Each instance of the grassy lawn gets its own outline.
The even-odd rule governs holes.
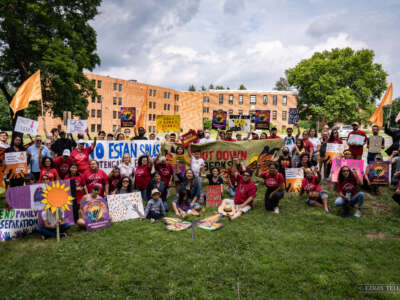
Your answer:
[[[338,217],[339,210],[332,208],[332,213],[327,215],[320,209],[307,207],[302,199],[295,195],[286,195],[281,202],[281,215],[276,215],[263,209],[264,188],[260,184],[254,210],[232,222],[223,219],[224,227],[218,231],[208,232],[196,227],[194,242],[190,230],[175,233],[164,231],[163,226],[160,222],[151,225],[148,221],[133,220],[113,224],[111,228],[89,233],[73,228],[69,237],[57,244],[54,240],[42,241],[37,234],[18,240],[0,243],[0,254],[2,259],[0,292],[4,299],[31,298],[38,299],[58,298],[87,299],[256,299],[343,299],[354,298],[399,299],[400,293],[371,294],[358,292],[358,284],[382,284],[399,283],[400,257],[400,207],[390,199],[390,192],[387,188],[382,197],[367,196],[363,218],[345,219]],[[330,194],[330,202],[332,207],[334,194]],[[209,208],[207,214],[213,213]],[[331,190],[330,184],[325,187]]]

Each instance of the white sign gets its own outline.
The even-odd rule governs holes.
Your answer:
[[[76,134],[84,134],[86,133],[87,125],[87,120],[79,120],[69,119],[67,125],[67,133]]]
[[[23,152],[13,152],[5,153],[5,165],[20,164],[28,163],[27,162],[27,156],[25,151],[21,151]]]
[[[343,153],[344,149],[344,145],[342,144],[331,143],[327,143],[326,152],[327,153]]]
[[[0,241],[6,241],[17,238],[22,237],[33,232],[37,228],[38,224],[38,211],[29,209],[12,209],[8,210],[4,209],[0,209]]]
[[[140,218],[138,217],[144,216],[144,211],[141,194],[140,192],[133,192],[135,193],[123,194],[119,194],[111,195],[107,196],[107,200],[109,209],[109,214],[111,218],[112,222],[118,222],[126,220]]]
[[[229,129],[236,131],[239,131],[250,132],[251,126],[251,121],[250,116],[236,115],[230,115],[229,118],[228,123]]]
[[[30,190],[30,194],[31,208],[35,210],[42,210],[45,208],[45,204],[44,204],[40,202],[44,199],[42,195],[43,194],[43,190],[46,189],[45,184],[35,184],[29,186]]]
[[[26,134],[34,135],[38,134],[37,133],[39,122],[37,121],[22,117],[18,116],[14,131]]]
[[[350,134],[348,140],[348,144],[358,145],[362,146],[364,144],[365,138],[365,137],[360,135],[354,134]]]

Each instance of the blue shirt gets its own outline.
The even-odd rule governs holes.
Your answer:
[[[31,156],[30,161],[31,168],[31,172],[40,172],[39,159],[39,153],[40,147],[38,147],[34,144],[27,149],[27,152],[30,153]],[[50,157],[50,152],[46,146],[43,146],[42,155],[42,159],[45,157]]]

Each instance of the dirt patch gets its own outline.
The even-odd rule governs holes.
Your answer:
[[[377,234],[370,233],[365,235],[366,237],[367,238],[371,240],[375,240],[377,239],[384,240],[385,238],[385,234],[386,233],[380,232]]]
[[[395,235],[391,238],[395,240],[400,240],[400,234],[396,235]]]
[[[372,198],[368,199],[370,197],[367,197],[366,205],[365,206],[371,209],[372,213],[376,215],[393,215],[393,208],[387,201],[377,200]]]

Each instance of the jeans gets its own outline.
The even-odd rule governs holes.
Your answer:
[[[375,156],[379,153],[372,153],[368,152],[367,159],[367,163],[369,164],[374,162],[375,160]]]
[[[228,192],[231,197],[235,197],[236,191],[236,187],[233,187],[229,186],[228,188]]]
[[[56,228],[47,228],[43,226],[39,226],[37,229],[41,234],[48,238],[51,237],[55,238],[57,236],[56,233]],[[70,228],[70,224],[68,223],[64,223],[59,226],[60,234],[65,232]]]
[[[269,197],[269,195],[274,191],[272,190],[267,189],[266,193],[265,194],[265,209],[267,210],[271,210],[271,212],[274,208],[279,206],[279,202],[281,198],[282,199],[284,195],[284,191],[281,190],[276,192],[272,197]]]
[[[161,213],[156,213],[153,211],[149,211],[149,212],[146,218],[148,219],[152,219],[150,218],[157,220],[162,218],[166,216],[165,215]]]
[[[148,198],[147,200],[147,189],[141,190],[139,188],[140,193],[141,191],[142,200],[146,202],[147,202]]]
[[[354,206],[357,202],[358,208],[361,208],[363,204],[364,200],[364,193],[362,192],[358,192],[358,193],[351,197],[349,203],[350,201],[350,205]],[[345,201],[342,197],[338,197],[335,202],[335,205],[338,206],[342,206],[345,202]]]

